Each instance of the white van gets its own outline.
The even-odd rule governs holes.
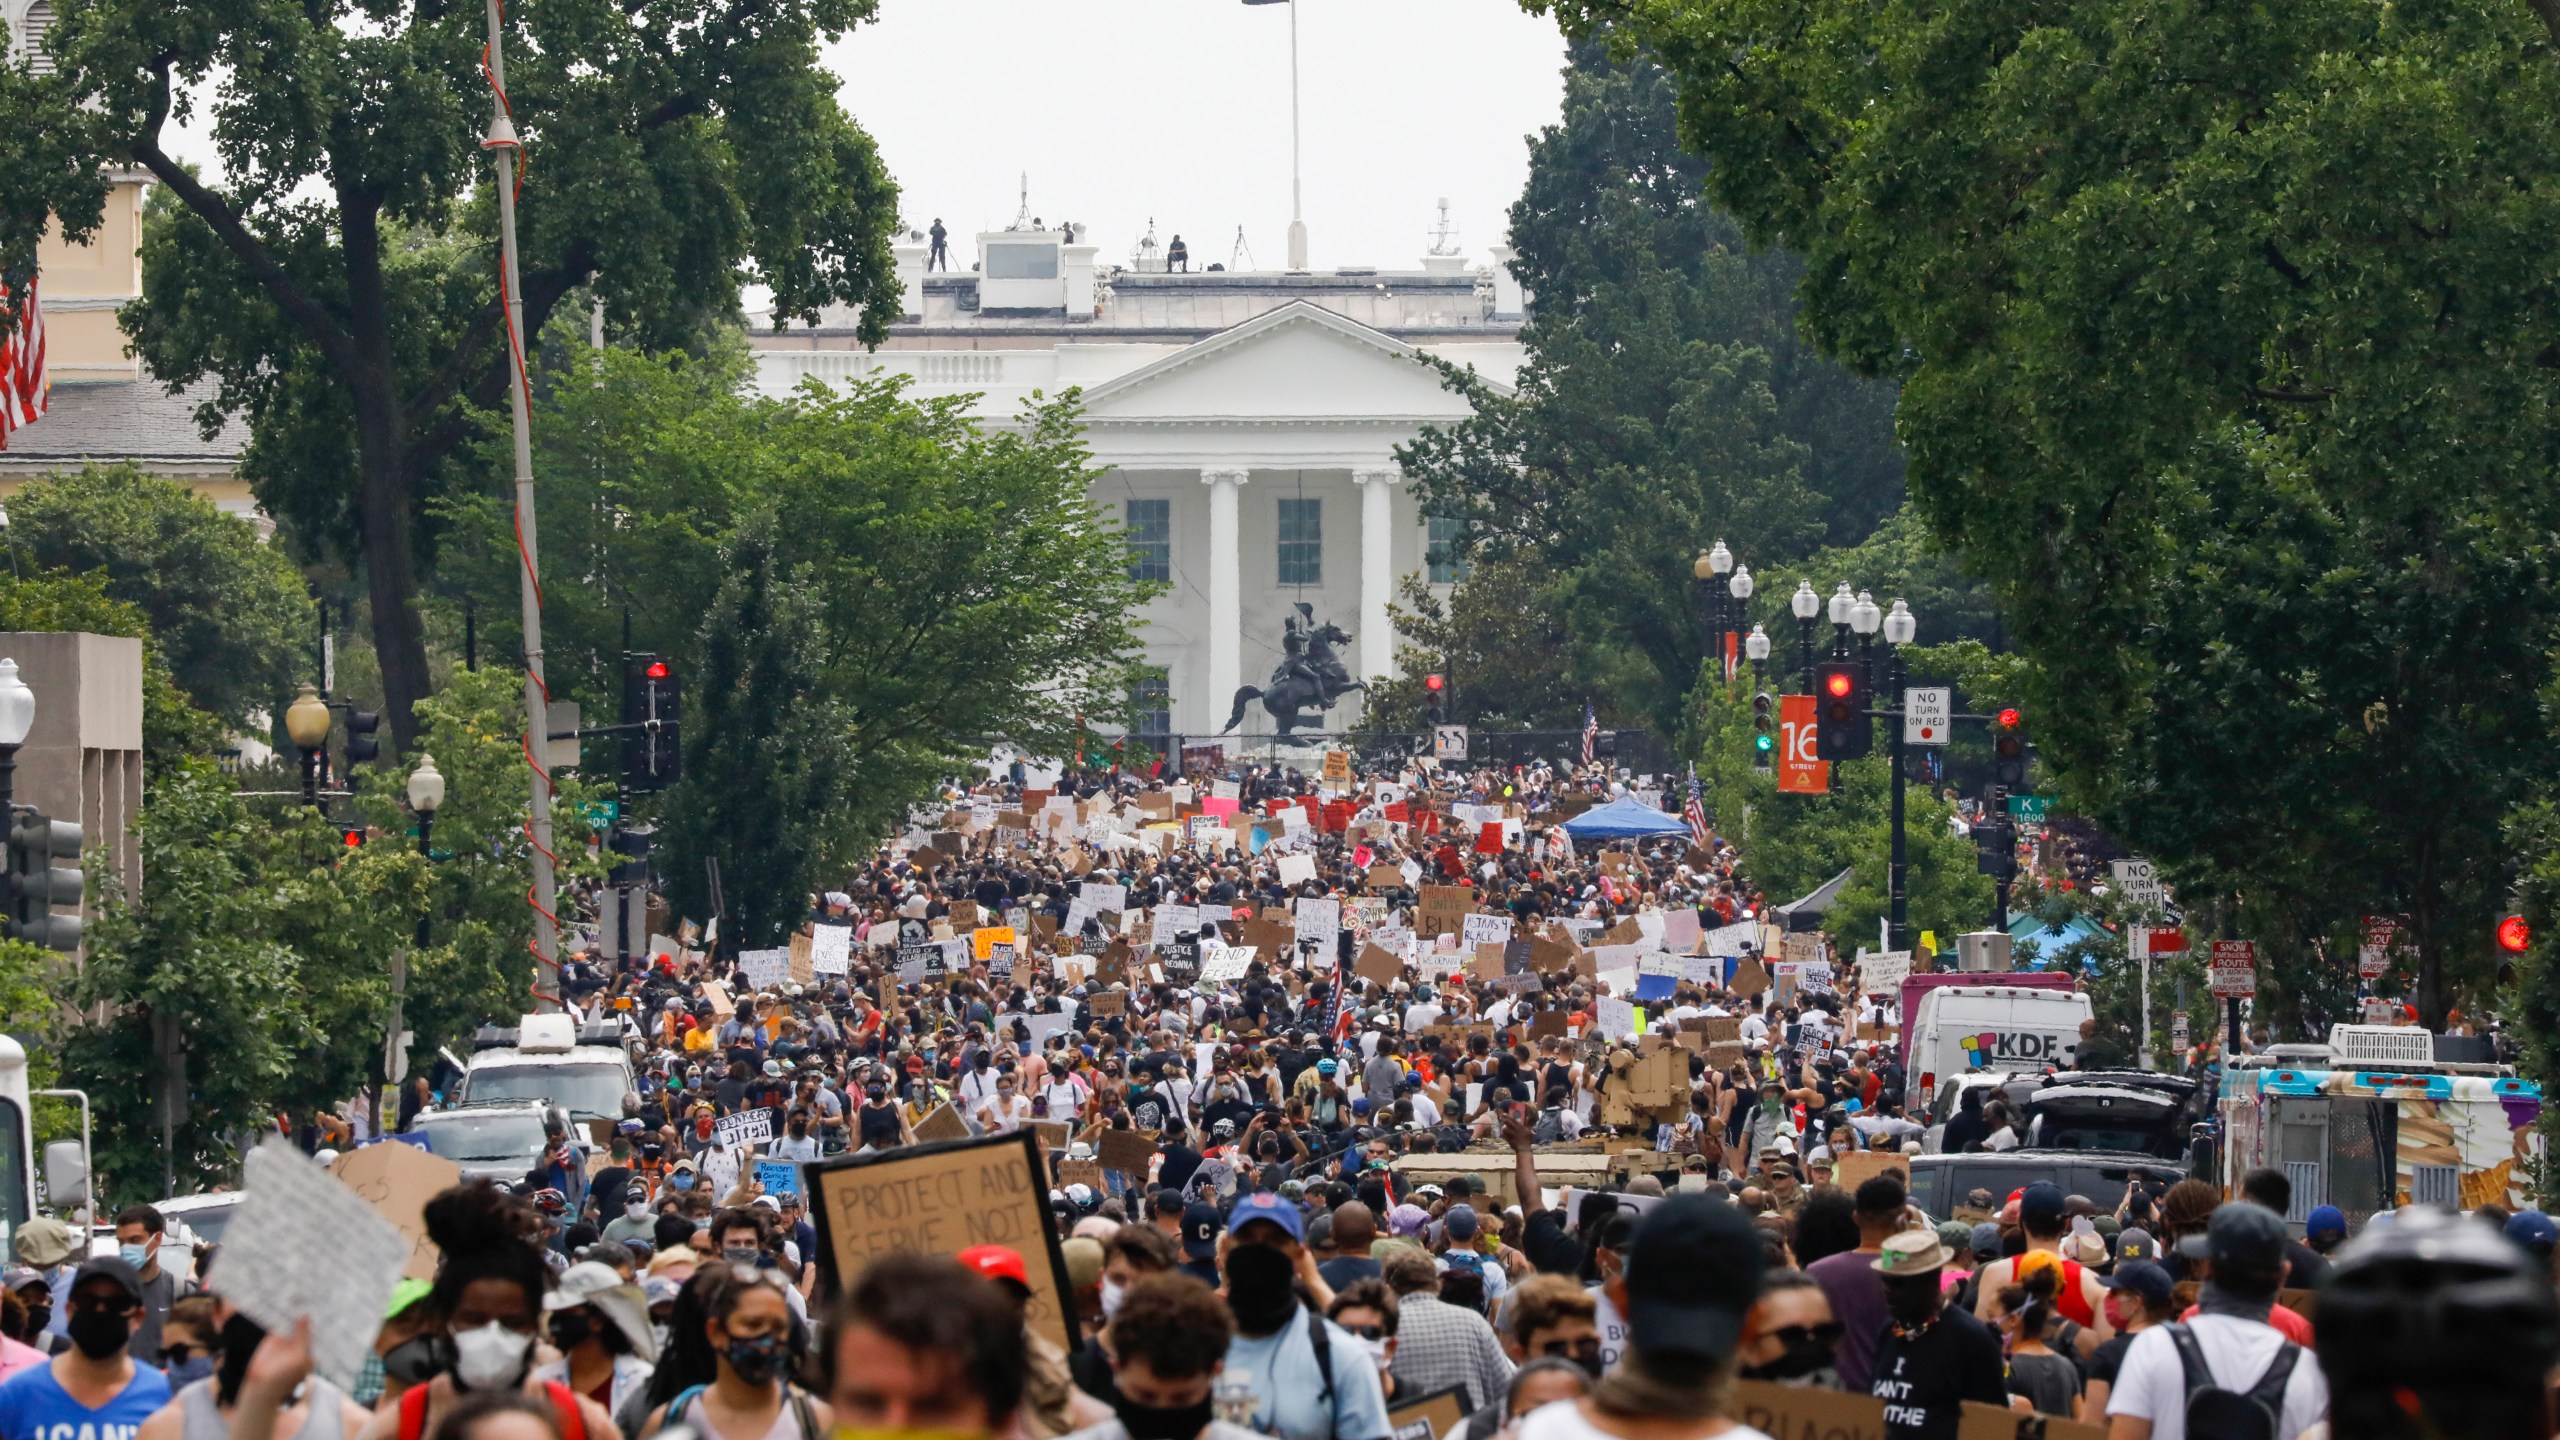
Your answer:
[[[1962,1088],[1946,1084],[1960,1077],[1991,1073],[2032,1074],[2073,1068],[2082,1025],[2093,1013],[2089,998],[2080,992],[1993,985],[1938,987],[1923,993],[1911,1026],[1906,1109],[1917,1120],[1944,1091],[1951,1096]]]

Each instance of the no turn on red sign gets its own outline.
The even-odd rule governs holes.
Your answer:
[[[2257,991],[2254,942],[2243,940],[2215,940],[2210,951],[2210,990],[2214,996],[2222,998],[2253,998]]]
[[[1952,708],[1950,687],[1906,688],[1903,694],[1903,740],[1906,745],[1942,746],[1947,743]]]

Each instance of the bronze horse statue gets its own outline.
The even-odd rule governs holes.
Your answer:
[[[1284,658],[1266,687],[1241,686],[1235,694],[1232,714],[1220,733],[1233,732],[1245,715],[1247,706],[1258,699],[1284,736],[1302,721],[1301,711],[1311,705],[1323,710],[1331,710],[1341,695],[1366,686],[1350,676],[1334,648],[1348,643],[1352,637],[1331,622],[1315,623],[1310,605],[1300,601],[1297,614],[1284,621]]]

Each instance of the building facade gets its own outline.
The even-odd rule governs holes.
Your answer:
[[[760,390],[779,397],[811,378],[827,383],[899,375],[917,396],[972,395],[983,423],[1006,425],[1032,397],[1080,390],[1100,510],[1128,532],[1134,573],[1168,587],[1144,609],[1139,629],[1152,678],[1140,689],[1140,734],[1209,738],[1225,727],[1241,686],[1266,686],[1283,659],[1284,626],[1300,605],[1352,635],[1340,658],[1359,679],[1397,674],[1388,607],[1402,579],[1423,571],[1445,584],[1454,574],[1432,563],[1435,535],[1396,467],[1394,448],[1469,413],[1429,361],[1470,368],[1505,393],[1523,360],[1518,335],[1524,300],[1498,246],[1488,267],[1456,254],[1431,254],[1412,270],[1345,269],[1324,273],[1170,269],[1150,238],[1124,266],[1103,266],[1069,231],[1026,227],[980,234],[967,270],[928,269],[930,248],[912,238],[898,247],[906,309],[876,351],[858,345],[852,312],[824,313],[815,326],[751,327]],[[1356,691],[1312,727],[1334,733],[1359,721]],[[1267,735],[1275,722],[1251,705],[1237,734]]]

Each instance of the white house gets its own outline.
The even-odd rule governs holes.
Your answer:
[[[875,352],[854,341],[851,312],[823,314],[816,327],[753,328],[760,387],[783,395],[811,376],[830,382],[889,373],[911,377],[916,395],[974,394],[987,423],[1005,424],[1029,397],[1081,386],[1101,508],[1127,527],[1138,572],[1170,587],[1143,612],[1146,660],[1163,674],[1141,692],[1141,734],[1206,740],[1225,724],[1238,686],[1266,684],[1282,655],[1283,620],[1300,601],[1354,636],[1342,659],[1360,678],[1395,672],[1387,608],[1400,578],[1425,568],[1433,536],[1395,466],[1393,447],[1468,412],[1420,357],[1441,356],[1506,389],[1521,364],[1522,295],[1500,246],[1486,268],[1455,254],[1430,254],[1413,270],[1171,272],[1150,235],[1126,267],[1096,268],[1094,246],[1030,227],[979,234],[975,266],[959,272],[927,271],[928,248],[912,235],[898,247],[907,311]],[[1356,691],[1318,727],[1335,732],[1358,720]],[[1239,733],[1268,733],[1273,722],[1255,706]]]

